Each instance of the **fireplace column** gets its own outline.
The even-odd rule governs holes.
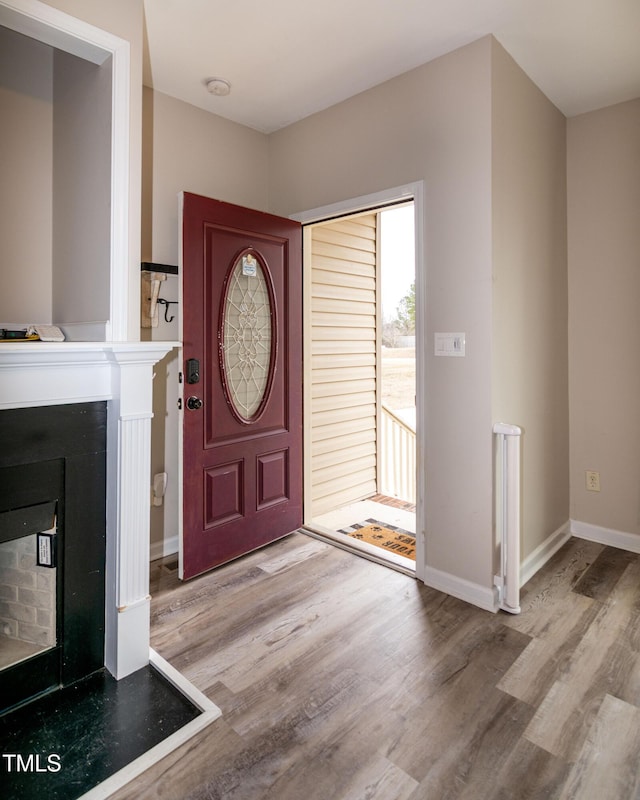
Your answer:
[[[149,563],[149,543],[150,463],[153,367],[157,359],[155,353],[151,361],[147,353],[124,346],[113,345],[111,353],[112,363],[113,398],[110,410],[108,433],[106,633],[105,665],[118,680],[149,663],[150,628]]]

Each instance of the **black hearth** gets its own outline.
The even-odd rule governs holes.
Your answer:
[[[0,666],[0,714],[42,694],[70,685],[104,667],[105,606],[106,452],[107,403],[103,402],[3,410],[0,414]]]

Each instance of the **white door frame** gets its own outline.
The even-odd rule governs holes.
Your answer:
[[[350,199],[291,215],[292,218],[306,225],[369,210],[373,211],[398,202],[412,200],[414,204],[416,300],[416,426],[417,462],[416,475],[417,491],[416,514],[416,577],[424,581],[426,562],[426,517],[425,498],[426,476],[426,396],[426,362],[427,358],[426,317],[426,287],[424,191],[424,181],[418,181],[364,196]],[[303,261],[303,302],[306,307],[310,293],[310,278],[308,237],[303,237],[304,244]],[[305,422],[304,451],[308,451],[309,441],[307,423],[311,399],[307,396],[309,381],[305,379],[304,414]],[[305,364],[305,374],[309,366],[308,353],[309,340],[305,323],[303,327]]]

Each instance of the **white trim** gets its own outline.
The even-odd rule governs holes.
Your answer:
[[[177,443],[178,453],[177,476],[178,528],[178,574],[181,581],[184,577],[184,437],[184,396],[185,388],[184,381],[180,380],[178,384],[178,439]],[[183,349],[184,337],[184,197],[184,191],[179,191],[178,196],[178,269],[179,273],[178,288],[178,338],[181,343],[178,355],[178,374],[182,373],[184,365],[184,353]]]
[[[0,25],[96,64],[101,65],[112,52],[114,41],[124,41],[98,28],[37,0],[0,0]]]
[[[417,493],[416,514],[416,577],[426,583],[427,558],[426,545],[426,516],[425,493],[426,479],[427,425],[426,344],[427,281],[425,255],[425,196],[424,181],[420,180],[367,195],[342,201],[291,215],[291,218],[307,225],[332,218],[385,207],[397,202],[405,201],[414,203],[415,241],[416,320],[416,427],[417,431],[416,446],[416,489]],[[305,438],[304,452],[309,449],[308,439]],[[303,284],[307,268],[303,265]],[[304,418],[308,417],[306,403]],[[305,365],[310,362],[305,358]],[[306,341],[307,335],[303,334]]]
[[[129,224],[130,126],[130,47],[128,42],[113,37],[112,64],[111,202],[110,293],[110,328],[108,335],[111,341],[126,341],[128,337],[129,281]]]
[[[427,391],[427,273],[425,235],[425,185],[423,180],[411,184],[414,206],[416,334],[416,577],[426,583],[426,577],[428,553],[426,548],[427,510],[425,493],[427,468],[426,459],[430,451],[427,445],[428,396]]]
[[[614,547],[636,553],[640,553],[640,535],[602,527],[588,523],[577,521],[572,519],[570,522],[570,531],[573,536],[605,545]]]
[[[521,562],[520,567],[519,578],[521,587],[525,585],[555,554],[571,537],[570,522],[569,520],[551,534],[533,551]]]
[[[398,186],[367,195],[341,201],[290,215],[290,218],[305,225],[328,220],[333,218],[381,208],[390,204],[404,200],[408,202],[415,200],[415,194],[423,185],[423,181]]]
[[[185,696],[198,708],[203,712],[215,714],[215,718],[222,716],[222,711],[202,692],[181,673],[162,657],[152,648],[149,649],[149,661],[163,676],[167,680],[180,692]]]
[[[425,585],[438,590],[483,609],[495,613],[498,609],[498,598],[495,589],[479,585],[426,565],[424,581]]]
[[[302,228],[303,246],[302,302],[303,306],[302,333],[303,359],[303,522],[311,524],[312,516],[312,458],[311,454],[312,430],[312,318],[311,310],[312,286],[312,229],[310,225]]]
[[[149,662],[163,677],[203,712],[196,718],[181,728],[98,785],[81,796],[80,800],[104,800],[192,738],[203,729],[222,716],[221,710],[170,664],[152,649],[149,649]]]

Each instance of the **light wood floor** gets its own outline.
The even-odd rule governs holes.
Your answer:
[[[224,716],[115,795],[118,800],[149,798],[208,800],[365,800],[523,800],[527,798],[570,798],[614,800],[640,797],[640,556],[573,539],[523,589],[521,616],[487,613],[419,584],[416,580],[297,533],[271,546],[181,586],[172,571],[153,569],[152,645],[220,707]]]

